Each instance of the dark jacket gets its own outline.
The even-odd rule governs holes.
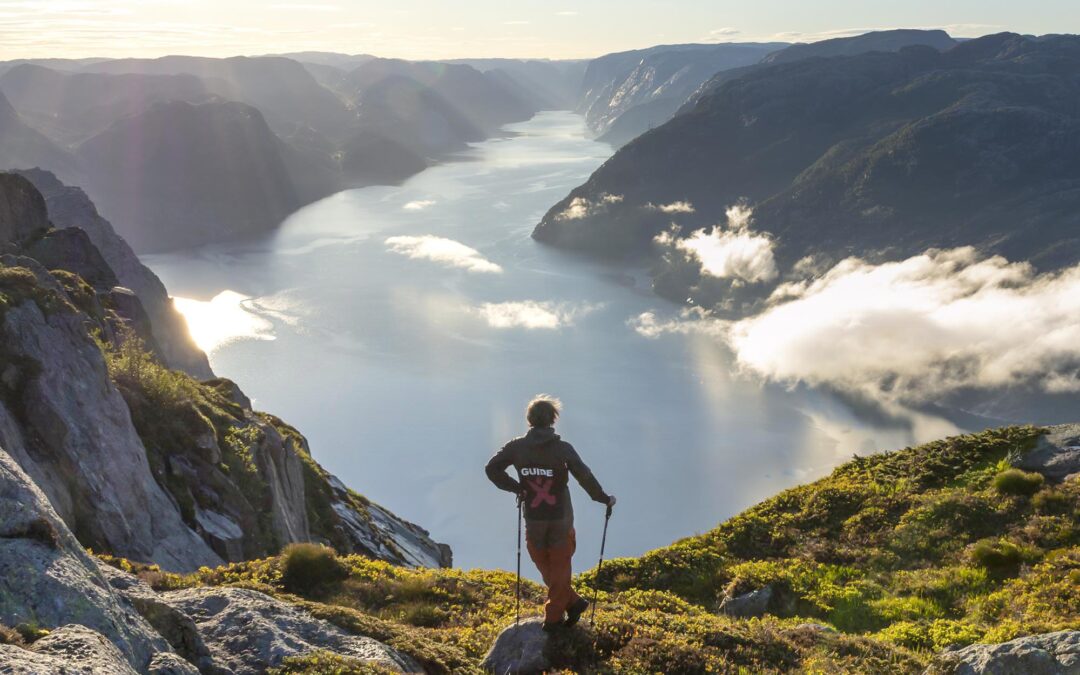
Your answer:
[[[594,501],[606,504],[610,499],[571,444],[564,441],[549,427],[532,429],[524,436],[510,441],[492,457],[486,466],[486,475],[500,489],[519,494],[525,489],[523,508],[526,521],[565,521],[572,525],[573,513],[567,478],[571,473]],[[505,471],[512,465],[517,470],[518,480],[513,478]]]

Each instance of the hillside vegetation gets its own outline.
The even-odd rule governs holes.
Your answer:
[[[1080,483],[1074,478],[1056,486],[1045,484],[1042,476],[1012,469],[1011,462],[1034,446],[1041,431],[1031,427],[1011,427],[852,460],[817,482],[790,489],[722,523],[716,529],[635,558],[618,559],[577,577],[578,591],[601,596],[594,629],[584,626],[548,644],[555,665],[577,671],[612,673],[671,672],[921,672],[945,647],[1080,627]],[[379,639],[416,658],[432,672],[475,672],[492,639],[514,619],[514,575],[503,571],[417,570],[297,544],[278,556],[180,576],[119,562],[162,590],[202,585],[245,585],[297,603],[346,630]],[[764,617],[734,619],[719,610],[723,599],[768,586],[773,591]],[[289,660],[280,672],[376,672],[331,655],[315,654]],[[534,614],[542,600],[542,588],[525,582],[525,614]]]

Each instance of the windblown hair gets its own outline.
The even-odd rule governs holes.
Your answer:
[[[560,414],[562,405],[558,399],[545,394],[537,395],[528,405],[526,417],[530,427],[546,427],[554,425]]]

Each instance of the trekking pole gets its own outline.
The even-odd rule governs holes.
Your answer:
[[[520,494],[517,499],[517,556],[516,579],[516,613],[515,626],[519,624],[520,620],[521,580],[521,542],[522,520],[522,505],[523,501]]]
[[[606,535],[608,527],[608,522],[612,514],[612,507],[609,503],[606,508],[600,554],[597,570],[596,577],[593,588],[593,594],[590,619],[590,627],[594,626],[596,607],[596,602],[598,591],[598,586],[604,557],[604,553],[606,542]]]

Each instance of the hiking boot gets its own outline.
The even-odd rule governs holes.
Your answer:
[[[579,598],[576,602],[567,609],[567,617],[563,624],[569,627],[576,624],[589,605],[589,602],[583,598]]]
[[[555,633],[564,626],[564,622],[560,620],[561,621],[555,622],[549,622],[545,621],[542,625],[542,630],[546,633]]]

